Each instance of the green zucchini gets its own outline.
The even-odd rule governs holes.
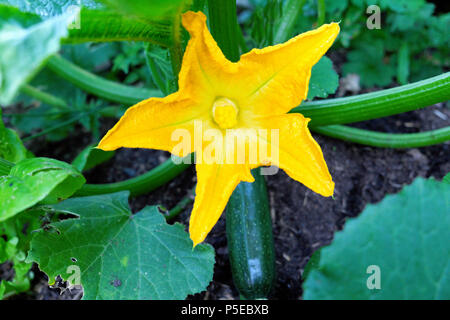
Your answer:
[[[226,229],[230,262],[234,283],[242,298],[249,299],[265,299],[269,294],[273,286],[275,277],[275,259],[271,217],[266,185],[264,177],[260,175],[260,169],[255,169],[251,171],[256,181],[252,183],[242,182],[237,186],[229,200],[226,211]]]

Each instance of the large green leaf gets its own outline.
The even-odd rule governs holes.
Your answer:
[[[0,4],[8,4],[17,7],[22,11],[39,15],[43,19],[48,19],[66,13],[77,13],[69,27],[68,37],[63,38],[64,43],[98,42],[117,41],[146,41],[165,46],[170,46],[172,39],[172,25],[173,21],[169,20],[151,19],[147,19],[145,23],[134,18],[129,15],[105,9],[103,6],[91,0],[36,0],[32,1],[12,0],[0,0]]]
[[[124,15],[134,17],[145,21],[164,18],[179,14],[181,10],[192,2],[192,0],[173,0],[169,1],[165,0],[155,0],[151,1],[145,0],[135,0],[131,1],[127,0],[99,0],[104,3],[110,8],[116,10]]]
[[[122,41],[145,41],[167,47],[169,47],[173,41],[172,32],[172,21],[161,20],[149,21],[143,22],[125,15],[108,10],[82,8],[80,15],[80,28],[74,28],[70,29],[68,38],[64,39],[64,43],[77,43],[94,41],[97,42]]]
[[[148,207],[133,215],[128,206],[128,191],[113,194],[70,199],[50,207],[55,210],[78,215],[79,219],[68,219],[51,225],[57,232],[40,231],[33,239],[27,261],[34,261],[39,264],[39,268],[47,274],[52,283],[58,274],[64,279],[68,279],[70,271],[79,268],[81,283],[84,289],[84,299],[184,299],[187,295],[203,291],[212,279],[214,262],[214,251],[210,245],[199,245],[192,249],[192,242],[181,224],[168,225],[156,206]]]
[[[0,221],[3,221],[32,206],[39,202],[46,203],[53,203],[65,199],[70,196],[85,183],[84,177],[76,170],[68,164],[57,160],[46,158],[32,158],[19,161],[11,170],[9,175],[0,177]]]
[[[42,22],[38,16],[28,13],[24,13],[13,7],[0,5],[0,104],[9,104],[22,83],[26,82],[40,67],[47,58],[58,51],[60,46],[60,39],[68,35],[67,26],[72,20],[75,14],[66,14],[50,18]]]
[[[315,97],[326,98],[330,94],[334,93],[338,87],[339,81],[338,75],[333,68],[333,63],[328,57],[324,56],[319,61],[312,69],[307,98],[310,100],[314,99]]]
[[[360,216],[347,222],[343,231],[337,233],[331,245],[320,250],[320,262],[311,267],[304,286],[304,299],[450,299],[450,185],[433,180],[418,178],[410,186],[406,186],[399,194],[386,196],[379,204],[369,205]]]
[[[16,162],[23,159],[27,158],[27,150],[24,146],[21,140],[15,131],[11,129],[5,127],[2,118],[2,112],[0,107],[0,157],[7,160],[11,162]]]
[[[36,14],[44,18],[47,18],[55,16],[60,15],[74,7],[82,7],[97,8],[101,6],[93,0],[35,0],[31,1],[17,0],[0,0],[0,4],[5,4],[13,6],[19,9],[24,12],[28,12]]]

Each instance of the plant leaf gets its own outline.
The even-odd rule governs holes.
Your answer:
[[[108,160],[115,155],[115,151],[104,151],[100,149],[95,148],[94,149],[95,145],[89,145],[76,157],[72,163],[72,166],[81,172],[92,168]]]
[[[40,231],[33,239],[27,261],[37,261],[40,269],[47,274],[51,282],[58,274],[64,279],[68,279],[68,267],[74,265],[80,268],[80,279],[84,289],[84,299],[184,299],[187,295],[203,291],[212,279],[214,260],[214,252],[211,246],[203,244],[192,249],[192,242],[181,224],[168,225],[156,206],[148,207],[133,215],[128,206],[129,191],[119,193],[70,199],[50,207],[55,210],[78,215],[79,219],[68,219],[51,225],[59,232]]]
[[[5,295],[13,294],[28,291],[30,287],[30,281],[33,277],[33,273],[29,271],[32,265],[24,261],[28,252],[33,230],[40,228],[40,216],[34,212],[27,211],[17,215],[13,218],[3,222],[0,225],[0,264],[9,261],[13,263],[14,277],[11,281],[3,281],[3,287]],[[0,292],[0,300],[2,296]]]
[[[57,160],[46,158],[32,158],[19,161],[11,170],[9,175],[0,177],[0,203],[2,204],[0,208],[0,221],[3,221],[34,205],[39,202],[46,203],[54,203],[70,196],[85,183],[84,177],[69,164]]]
[[[384,50],[384,43],[380,40],[373,40],[370,42],[362,42],[355,44],[355,49],[349,52],[347,56],[348,61],[342,66],[344,75],[347,75],[351,73],[359,74],[361,83],[364,87],[381,86],[385,86],[391,83],[396,70],[392,65],[384,62],[385,51]]]
[[[27,150],[24,146],[21,140],[15,131],[11,129],[5,127],[3,122],[1,118],[3,114],[0,107],[0,157],[11,162],[17,162],[27,157]]]
[[[331,60],[327,57],[323,56],[316,65],[313,66],[310,79],[307,99],[310,100],[314,99],[315,97],[326,98],[330,94],[334,93],[338,87],[339,83],[339,78],[336,72],[333,68],[333,64]]]
[[[73,18],[75,14],[66,14],[50,18],[42,22],[39,17],[28,13],[24,13],[13,7],[0,5],[0,104],[9,104],[15,95],[21,84],[27,81],[41,66],[45,59],[59,50],[60,44],[60,39],[67,35],[67,26]]]
[[[116,11],[121,13],[125,16],[130,16],[145,21],[166,18],[179,14],[181,10],[192,2],[192,0],[173,0],[169,1],[165,0],[155,0],[151,1],[145,0],[136,0],[132,1],[124,0],[99,0],[102,2],[108,7]]]
[[[450,185],[436,181],[417,178],[411,185],[407,186],[398,194],[386,196],[379,204],[368,205],[360,216],[347,222],[343,231],[337,233],[332,244],[321,249],[319,265],[312,268],[304,284],[304,299],[448,299],[450,295],[450,240],[448,231],[450,227]],[[368,283],[372,281],[369,277],[376,273],[367,271],[370,266],[380,267],[380,289],[368,289]]]
[[[443,181],[445,183],[450,184],[450,172],[448,173],[444,176]]]
[[[74,28],[70,29],[68,38],[64,39],[64,43],[100,42],[121,41],[145,41],[167,47],[171,45],[173,40],[172,31],[172,21],[151,21],[143,22],[110,10],[94,9],[82,8],[80,15],[80,28]]]
[[[4,4],[16,7],[21,11],[26,12],[37,14],[43,18],[47,18],[57,16],[62,14],[69,10],[73,7],[81,7],[98,8],[102,6],[92,0],[35,0],[31,1],[15,0],[0,0],[0,4]]]
[[[145,23],[122,13],[110,10],[106,10],[102,5],[90,0],[85,0],[81,1],[75,0],[35,0],[31,1],[11,0],[0,0],[0,4],[8,4],[18,8],[22,11],[38,15],[45,20],[62,14],[71,13],[75,13],[75,15],[70,21],[68,36],[61,40],[65,43],[102,42],[119,41],[146,41],[168,47],[171,43],[172,39],[172,21],[160,20],[147,20]]]

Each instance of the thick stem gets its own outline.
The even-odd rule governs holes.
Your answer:
[[[152,90],[128,86],[104,79],[85,70],[79,67],[65,59],[59,56],[52,56],[48,61],[47,66],[54,72],[63,78],[72,83],[76,86],[92,94],[105,99],[111,101],[132,105],[138,102],[146,99],[150,97],[158,97],[163,96],[159,90]]]
[[[321,100],[304,103],[290,111],[292,113],[301,113],[306,117],[311,118],[310,127],[327,125],[351,123],[378,118],[406,112],[432,105],[436,103],[446,101],[450,99],[450,72],[448,72],[431,78],[406,85],[370,93],[341,98]]]
[[[300,113],[311,119],[310,126],[320,126],[349,123],[373,119],[388,116],[426,107],[450,99],[450,71],[437,76],[403,86],[360,95],[342,98],[321,100],[310,102],[305,102],[294,108],[289,112]],[[150,90],[123,85],[103,79],[80,68],[59,56],[50,58],[48,65],[54,72],[75,85],[93,94],[108,100],[128,105],[132,105],[153,96],[161,96],[161,92],[154,90]]]
[[[421,133],[399,134],[392,134],[372,131],[339,125],[331,125],[333,126],[315,127],[312,130],[318,133],[343,140],[366,145],[389,148],[411,148],[427,146],[444,142],[450,140],[450,126],[444,128]]]
[[[238,27],[236,9],[236,1],[226,0],[208,0],[209,14],[209,24],[211,33],[226,57],[231,61],[235,62],[239,60],[239,50],[238,43],[239,45]]]

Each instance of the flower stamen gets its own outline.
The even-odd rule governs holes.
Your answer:
[[[214,102],[212,111],[214,120],[219,127],[223,129],[233,128],[237,123],[238,108],[237,108],[235,103],[229,99],[224,97],[219,97]]]

